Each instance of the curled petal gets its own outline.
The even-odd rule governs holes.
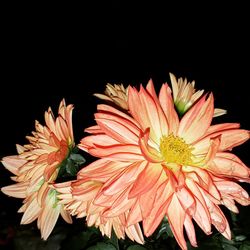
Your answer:
[[[142,153],[146,160],[153,163],[158,163],[163,161],[163,158],[159,151],[158,151],[154,148],[149,145],[148,144],[149,133],[149,129],[147,129],[144,134],[145,135],[141,135],[139,139],[139,145]]]

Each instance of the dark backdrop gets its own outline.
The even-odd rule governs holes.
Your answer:
[[[249,55],[248,18],[245,6],[229,4],[222,6],[205,4],[191,8],[187,4],[174,6],[160,4],[132,3],[117,1],[111,1],[104,3],[93,2],[90,6],[38,6],[24,5],[2,6],[3,18],[1,36],[1,105],[0,156],[15,154],[15,143],[26,144],[25,137],[34,127],[34,119],[43,122],[43,113],[50,105],[56,112],[61,99],[65,98],[67,103],[73,103],[75,107],[73,118],[76,143],[83,135],[83,131],[86,126],[93,124],[93,114],[99,101],[91,95],[96,92],[103,92],[106,82],[138,85],[141,83],[145,84],[150,78],[154,79],[157,90],[163,82],[169,82],[169,71],[180,77],[186,77],[190,80],[196,80],[196,88],[214,92],[216,107],[228,109],[228,114],[220,118],[216,118],[218,122],[240,122],[244,128],[249,128]],[[0,209],[12,225],[18,223],[22,215],[16,215],[17,207],[21,206],[21,202],[0,194]],[[249,165],[249,144],[245,144],[234,151]],[[0,187],[10,183],[9,173],[2,167],[0,174]]]

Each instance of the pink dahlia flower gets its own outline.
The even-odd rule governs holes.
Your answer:
[[[99,187],[92,202],[96,209],[101,209],[103,218],[110,219],[125,215],[125,227],[141,222],[145,236],[151,236],[166,215],[176,240],[182,249],[187,249],[184,233],[184,228],[192,245],[197,246],[193,221],[195,221],[206,234],[211,234],[211,224],[229,240],[231,236],[228,222],[220,208],[221,204],[234,212],[238,212],[235,201],[243,205],[250,205],[250,200],[248,194],[236,181],[249,181],[249,170],[246,166],[237,156],[230,152],[232,148],[241,144],[249,139],[249,132],[239,128],[239,123],[228,123],[211,125],[214,113],[214,101],[213,94],[204,95],[179,119],[175,108],[170,89],[167,84],[163,84],[157,97],[152,81],[148,82],[146,89],[142,85],[139,91],[130,86],[128,90],[128,112],[122,112],[108,105],[98,105],[98,111],[95,115],[96,125],[85,130],[92,135],[82,138],[79,148],[100,159],[81,170],[77,176],[84,181],[91,181],[104,183]],[[88,209],[85,214],[89,216]]]

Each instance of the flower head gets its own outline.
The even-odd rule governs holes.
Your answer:
[[[122,108],[122,109],[126,110],[128,109],[127,100],[128,88],[124,88],[123,84],[116,84],[112,85],[108,83],[106,86],[105,94],[93,94],[97,97],[103,100],[110,101],[117,105],[117,106]]]
[[[72,115],[73,105],[66,106],[64,99],[60,104],[57,118],[55,119],[50,108],[45,113],[45,119],[46,125],[42,126],[37,120],[35,125],[36,131],[32,132],[33,136],[27,136],[29,144],[23,146],[17,145],[18,155],[4,157],[2,160],[3,166],[15,175],[12,179],[18,183],[9,186],[3,187],[2,192],[10,196],[24,199],[23,205],[18,212],[24,213],[22,217],[21,224],[27,224],[37,219],[37,223],[38,227],[41,231],[42,238],[47,239],[55,225],[60,213],[67,223],[71,223],[71,218],[68,213],[64,210],[62,205],[57,203],[57,192],[51,185],[56,180],[61,164],[74,146],[74,142],[72,126]]]
[[[141,222],[145,236],[151,236],[162,220],[166,216],[177,241],[182,249],[187,249],[183,231],[184,227],[192,246],[197,246],[193,223],[193,219],[206,234],[211,234],[211,224],[227,238],[231,238],[229,223],[218,205],[223,205],[236,212],[235,201],[243,205],[250,205],[250,200],[248,194],[236,181],[249,181],[249,170],[239,158],[229,151],[249,139],[249,132],[239,128],[239,124],[229,123],[211,125],[214,113],[214,103],[213,94],[201,96],[200,92],[193,97],[193,93],[188,96],[193,100],[197,101],[193,104],[180,120],[175,109],[170,89],[167,84],[163,84],[158,97],[155,91],[153,83],[150,79],[145,90],[141,85],[140,92],[130,86],[128,90],[128,112],[122,112],[108,105],[98,105],[98,111],[95,115],[96,125],[85,130],[92,135],[82,138],[79,148],[101,159],[82,169],[79,175],[83,182],[89,180],[102,183],[92,202],[105,218],[114,218],[126,214],[125,227]],[[88,209],[85,215],[89,215]]]
[[[204,90],[200,90],[196,91],[195,88],[195,80],[190,83],[186,79],[180,78],[177,80],[175,76],[171,73],[170,74],[170,78],[173,91],[173,96],[175,105],[177,110],[180,115],[183,115],[203,94]],[[226,110],[217,108],[215,109],[214,110],[214,117],[220,116],[224,114],[226,114]]]
[[[126,221],[128,216],[128,212],[122,213],[117,216],[108,217],[104,215],[106,208],[95,204],[94,200],[102,188],[103,182],[99,181],[95,181],[90,179],[88,180],[81,178],[81,170],[78,174],[78,179],[75,181],[57,184],[54,185],[59,194],[58,196],[60,203],[64,205],[65,209],[72,215],[76,215],[78,219],[86,216],[87,224],[89,226],[94,226],[99,228],[102,234],[111,237],[112,228],[120,240],[120,238],[124,239],[126,235],[132,240],[142,244],[144,243],[144,238],[138,222],[132,225],[126,225]],[[110,162],[110,166],[114,163]]]

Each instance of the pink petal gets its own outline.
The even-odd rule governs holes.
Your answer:
[[[107,105],[102,104],[97,106],[98,111],[105,112],[108,114],[116,115],[129,121],[137,127],[140,128],[140,125],[130,116],[125,113],[118,110],[113,107],[112,107],[108,105]]]
[[[115,140],[111,137],[107,135],[103,134],[97,134],[99,135],[95,135],[87,136],[83,138],[78,146],[81,149],[85,151],[88,151],[89,148],[94,147],[95,147],[94,144],[96,144],[104,146],[110,146],[120,144],[117,140]]]
[[[222,194],[224,197],[225,195],[227,196],[234,199],[235,200],[242,205],[249,205],[250,203],[249,195],[248,194],[241,186],[234,182],[224,180],[226,181],[221,181],[215,182],[215,184],[218,189]]]
[[[26,195],[27,189],[29,185],[29,183],[27,182],[21,182],[19,183],[7,186],[1,188],[1,190],[4,194],[17,198],[26,198]]]
[[[249,176],[249,169],[240,161],[238,157],[237,158],[234,154],[226,153],[218,153],[211,163],[208,165],[208,169],[214,173],[217,174],[232,177],[237,177],[248,178]]]
[[[163,170],[161,164],[157,164],[149,163],[148,164],[144,170],[140,173],[129,194],[129,198],[131,198],[136,196],[140,194],[141,195],[151,189],[156,183],[160,177],[162,173]]]
[[[36,199],[32,197],[34,199],[30,199],[30,202],[28,203],[21,220],[21,224],[28,224],[36,220],[39,215],[41,211],[41,207],[39,206],[37,201]]]
[[[18,157],[20,156],[12,155],[14,156],[10,156],[4,157],[2,159],[2,161],[1,161],[5,168],[11,172],[12,173],[16,175],[18,175],[18,169],[27,162],[25,159],[22,159]]]
[[[168,207],[166,215],[168,218],[169,223],[173,233],[178,243],[183,250],[187,250],[186,241],[183,234],[183,228],[185,217],[185,212],[178,199],[176,195],[174,194],[172,197],[172,198]]]
[[[72,112],[74,108],[75,107],[71,104],[67,106],[66,109],[65,114],[65,118],[67,123],[69,134],[70,137],[73,142],[74,140],[73,130],[72,121]]]
[[[219,149],[220,151],[231,150],[232,148],[242,144],[243,143],[249,139],[249,131],[240,129],[237,129],[233,130],[229,130],[222,133],[221,139],[221,143]]]
[[[193,106],[191,108],[183,117],[180,122],[179,130],[178,132],[178,136],[183,137],[186,142],[187,143],[191,143],[195,141],[205,134],[210,125],[210,124],[212,120],[214,109],[213,104],[214,100],[212,94],[210,94],[207,100],[205,100],[206,96],[204,96]]]
[[[139,224],[137,223],[134,225],[132,225],[126,228],[125,229],[126,234],[128,235],[131,240],[134,240],[140,244],[144,244],[144,238]]]
[[[173,131],[169,131],[169,126],[172,125],[167,119],[166,112],[165,114],[164,110],[161,105],[160,101],[157,96],[155,91],[152,79],[150,79],[146,87],[147,92],[150,94],[153,99],[155,104],[158,111],[160,122],[161,131],[163,135],[166,135],[172,132]],[[173,107],[173,102],[172,105]]]
[[[90,127],[85,129],[84,131],[88,133],[97,134],[103,133],[103,132],[99,126],[97,125],[92,126]]]
[[[163,135],[168,134],[168,126],[166,118],[159,104],[156,102],[154,100],[145,90],[141,85],[139,96],[141,100],[142,106],[141,108],[145,109],[146,115],[147,115],[151,130],[150,131],[150,136],[153,140],[154,142],[159,143],[160,139]]]
[[[236,208],[235,203],[233,199],[228,197],[224,197],[224,195],[222,199],[222,204],[228,208],[230,210],[235,213],[239,213],[239,211],[237,207]]]
[[[234,147],[240,145],[249,139],[249,133],[247,130],[237,129],[230,129],[228,130],[224,130],[218,131],[212,134],[210,134],[206,136],[200,140],[195,143],[195,150],[192,152],[195,154],[201,154],[207,152],[208,146],[209,148],[209,143],[210,139],[215,137],[220,136],[220,140],[221,140],[219,148],[219,151],[223,151],[230,150]]]
[[[74,198],[77,198],[77,200],[86,201],[93,200],[98,192],[102,185],[100,182],[94,181],[76,180],[78,181],[73,182],[71,186],[72,186],[72,194]]]
[[[210,212],[212,221],[212,223],[220,233],[221,233],[225,232],[228,226],[228,223],[226,218],[218,206],[211,203],[211,205],[209,207]]]
[[[138,128],[131,122],[121,117],[116,117],[118,116],[102,113],[98,113],[96,114],[95,115],[95,119],[102,130],[105,133],[109,136],[118,141],[121,143],[133,143],[133,144],[138,142],[138,137],[140,132]]]
[[[67,223],[72,224],[73,222],[71,217],[68,211],[65,210],[65,208],[62,208],[60,212],[60,213],[62,217]]]
[[[59,162],[55,161],[57,162],[53,162],[52,164],[48,165],[47,166],[44,171],[44,177],[46,181],[52,180],[51,179],[53,176],[55,172],[58,168]],[[52,181],[54,181],[53,179]]]
[[[142,86],[139,94],[135,88],[129,87],[128,92],[128,102],[129,110],[132,115],[135,119],[141,126],[141,130],[146,130],[148,128],[152,128],[150,137],[156,142],[158,142],[161,137],[161,133],[159,121],[158,112],[155,104],[152,98],[145,91]],[[151,106],[148,105],[153,105]]]
[[[139,197],[139,201],[141,209],[142,217],[144,218],[148,217],[152,210],[154,206],[156,197],[156,194],[159,188],[166,180],[165,172],[162,172],[162,173],[156,184],[150,189]]]
[[[225,130],[232,129],[236,129],[240,127],[240,124],[238,123],[221,123],[223,124],[218,124],[210,126],[207,131],[205,135],[206,136],[219,132],[221,132]]]
[[[103,185],[102,191],[104,194],[105,195],[113,195],[121,191],[126,189],[131,183],[135,182],[138,176],[143,170],[145,167],[145,162],[137,162],[133,164],[132,164],[128,167],[124,169],[121,173],[117,175],[113,178],[111,183],[109,182]]]
[[[210,214],[206,205],[206,203],[204,199],[204,197],[200,191],[200,189],[194,181],[190,179],[188,179],[187,178],[186,183],[189,189],[193,194],[196,198],[195,197],[196,208],[193,215],[194,220],[195,220],[200,227],[206,234],[210,234],[211,232],[211,223]]]
[[[55,207],[53,205],[55,204],[49,204],[51,205],[46,205],[43,209],[41,216],[41,235],[44,240],[47,240],[53,229],[54,228],[60,213],[60,205]]]
[[[179,119],[174,107],[174,104],[171,93],[171,90],[167,84],[163,84],[160,90],[159,97],[159,101],[165,115],[166,116],[169,128],[169,134],[172,133],[175,135],[176,135],[178,130],[179,124]]]
[[[173,195],[174,189],[172,185],[171,181],[165,181],[158,189],[156,193],[156,196],[153,208],[150,213],[147,217],[143,219],[143,225],[144,233],[146,236],[150,236],[155,230],[161,222],[166,212],[167,206],[166,206]]]
[[[154,210],[152,214],[148,217],[144,219],[143,220],[143,228],[145,236],[149,237],[149,236],[153,234],[156,229],[162,221],[166,213],[167,207],[169,203],[169,199],[161,204],[161,206],[156,209],[154,206],[153,210]],[[172,197],[168,198],[171,199],[171,198]],[[153,217],[151,216],[154,215]]]
[[[106,159],[100,159],[96,161],[83,168],[78,172],[77,177],[78,179],[82,179],[84,178],[96,180],[105,182],[115,174],[117,174],[127,167],[132,163],[128,162],[113,162]]]
[[[139,201],[138,199],[131,208],[128,215],[127,222],[127,226],[129,226],[141,221],[142,221],[142,214]]]
[[[183,187],[184,188],[182,188],[176,192],[176,196],[178,197],[180,203],[185,210],[185,212],[192,214],[195,208],[195,200],[192,194],[187,189]]]
[[[133,197],[131,200],[128,196],[129,193],[131,188],[129,186],[124,192],[120,194],[120,195],[115,201],[111,207],[110,209],[103,213],[103,216],[111,217],[118,216],[118,215],[127,211],[131,208],[136,201]]]
[[[190,217],[187,213],[185,216],[184,226],[189,240],[192,246],[197,247],[197,244],[195,231],[194,226]]]
[[[95,145],[95,148],[90,148],[89,151],[90,154],[96,157],[104,157],[110,160],[121,161],[140,161],[144,160],[144,158],[141,153],[139,146],[130,144],[125,145],[105,146]]]

